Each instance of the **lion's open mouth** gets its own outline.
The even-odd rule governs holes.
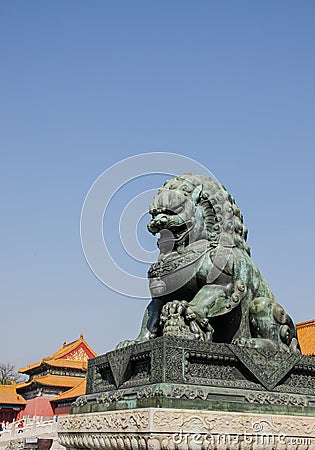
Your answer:
[[[161,253],[167,253],[171,251],[179,246],[185,242],[193,228],[193,225],[191,221],[188,221],[176,226],[172,226],[168,228],[162,229],[160,231],[160,237],[157,242],[160,249]]]

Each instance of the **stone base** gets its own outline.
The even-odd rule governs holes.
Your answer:
[[[59,418],[59,442],[69,449],[138,450],[266,450],[297,450],[315,449],[315,358],[305,357],[298,353],[271,352],[231,344],[209,343],[164,336],[144,343],[132,345],[89,360],[86,395],[79,397],[72,406],[71,415]]]
[[[290,353],[279,354],[272,356],[250,349],[230,344],[208,343],[168,337],[162,337],[140,344],[133,345],[89,360],[86,395],[77,399],[71,410],[73,414],[99,413],[108,411],[132,409],[165,408],[189,410],[204,410],[272,414],[295,415],[315,417],[315,358]]]
[[[116,450],[121,449],[132,450],[212,450],[268,450],[307,450],[315,449],[315,420],[311,417],[281,415],[255,414],[215,411],[160,408],[146,408],[118,411],[83,414],[75,414],[59,418],[58,427],[59,443],[69,449],[93,449]]]

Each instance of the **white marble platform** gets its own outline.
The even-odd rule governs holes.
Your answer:
[[[181,409],[146,408],[140,409],[72,415],[59,417],[58,426],[58,435],[59,443],[69,449],[138,450],[268,450],[315,450],[315,418],[302,416],[276,415]]]

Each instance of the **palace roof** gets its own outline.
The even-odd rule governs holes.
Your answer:
[[[71,388],[76,386],[82,382],[82,377],[65,376],[61,376],[50,374],[45,375],[36,375],[29,381],[20,383],[16,386],[17,390],[22,390],[31,386],[35,384],[44,386],[48,386],[64,388]]]
[[[309,356],[315,356],[315,319],[307,321],[296,324],[298,339],[301,349],[302,354]]]
[[[84,339],[82,333],[79,339],[67,344],[66,342],[53,354],[44,358],[40,361],[24,368],[19,369],[19,373],[24,373],[29,375],[37,373],[44,369],[45,366],[55,367],[69,369],[76,369],[86,371],[87,369],[87,363],[88,359],[97,356],[97,355],[91,348]]]
[[[26,402],[23,397],[16,392],[16,385],[17,384],[14,383],[7,385],[0,385],[0,404],[3,405],[24,405],[27,403]]]
[[[50,400],[50,402],[61,402],[67,400],[75,399],[79,397],[80,396],[85,395],[86,391],[86,378],[84,378],[78,385],[62,393],[57,397]]]

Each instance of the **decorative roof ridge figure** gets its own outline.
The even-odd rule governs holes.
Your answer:
[[[118,348],[146,341],[160,336],[167,335],[202,341],[236,344],[243,347],[254,349],[267,355],[300,353],[295,327],[291,318],[277,302],[270,288],[250,256],[250,249],[247,243],[247,230],[243,223],[243,217],[233,198],[221,184],[207,176],[185,173],[167,181],[158,191],[150,208],[152,219],[148,225],[148,230],[154,234],[159,233],[158,245],[160,250],[158,261],[151,265],[148,274],[152,299],[145,313],[140,334],[135,340],[119,343]]]

